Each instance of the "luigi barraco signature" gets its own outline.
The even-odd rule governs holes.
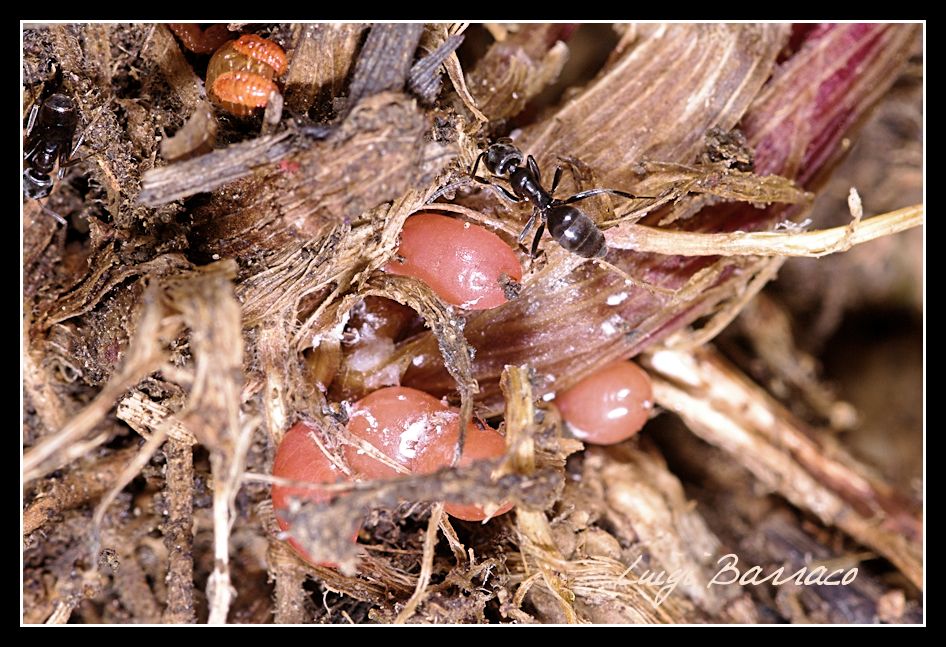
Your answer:
[[[753,566],[742,572],[738,567],[738,557],[731,553],[720,558],[716,563],[720,566],[706,584],[707,589],[717,586],[737,585],[742,586],[757,586],[763,584],[778,586],[789,584],[809,586],[838,586],[847,585],[854,581],[858,573],[858,568],[829,570],[824,566],[817,566],[809,571],[808,565],[789,573],[782,566],[766,574],[761,566]],[[652,601],[655,607],[660,606],[680,583],[692,584],[694,580],[693,573],[685,568],[669,572],[662,570],[655,571],[645,570],[640,575],[631,573],[641,562],[643,556],[639,556],[629,568],[625,579],[634,583],[658,588]]]

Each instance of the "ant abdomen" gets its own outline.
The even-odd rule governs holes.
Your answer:
[[[565,249],[583,258],[593,258],[606,256],[608,250],[604,235],[592,219],[580,210],[571,206],[564,205],[553,207],[549,210],[547,216],[547,223],[550,234]]]

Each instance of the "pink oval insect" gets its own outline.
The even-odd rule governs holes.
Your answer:
[[[458,410],[419,390],[403,387],[386,387],[373,392],[356,403],[348,424],[348,431],[357,438],[369,444],[392,463],[401,466],[401,471],[374,456],[363,447],[346,446],[344,452],[346,460],[356,476],[372,479],[396,478],[404,471],[411,473],[432,473],[451,465],[458,439],[460,418]],[[460,466],[466,466],[477,460],[497,458],[505,452],[505,441],[502,435],[484,423],[475,421],[468,424]],[[446,502],[445,512],[459,518],[470,521],[481,521],[487,518],[485,510],[479,505]],[[513,507],[507,503],[494,512],[492,516],[503,514]]]
[[[350,481],[350,477],[334,464],[324,453],[309,434],[317,432],[309,424],[299,421],[284,436],[277,449],[273,467],[273,475],[290,480],[311,483],[330,483]],[[329,501],[333,494],[319,489],[291,486],[273,485],[271,495],[277,523],[282,531],[288,530],[291,526],[279,513],[289,509],[292,499],[321,503]],[[289,539],[290,546],[304,559],[313,564],[332,567],[336,564],[314,561],[303,546],[294,539]]]
[[[554,402],[576,437],[588,443],[605,445],[619,443],[635,435],[645,424],[653,407],[653,397],[651,381],[646,372],[630,361],[617,361],[602,368],[556,396]]]
[[[481,226],[433,213],[419,213],[407,219],[402,231],[398,257],[384,267],[385,272],[415,277],[425,282],[446,302],[473,310],[493,308],[506,302],[506,288],[510,280],[517,282],[522,279],[522,269],[516,253],[497,235]]]

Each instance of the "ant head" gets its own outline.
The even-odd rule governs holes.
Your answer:
[[[24,172],[23,177],[24,185],[24,192],[29,199],[39,199],[48,196],[52,190],[53,182],[52,178],[48,174],[40,173],[35,173],[32,168],[27,168]]]
[[[485,163],[486,167],[493,175],[504,176],[513,169],[523,163],[523,156],[520,150],[513,145],[509,140],[500,140],[490,146],[487,152]]]

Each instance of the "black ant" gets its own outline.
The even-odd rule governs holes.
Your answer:
[[[78,123],[78,111],[74,100],[59,91],[62,84],[62,72],[60,66],[50,61],[55,70],[54,78],[45,84],[40,98],[33,106],[28,119],[24,159],[26,168],[23,174],[25,195],[33,200],[49,196],[55,182],[50,176],[58,162],[58,179],[62,178],[67,167],[78,162],[72,159],[84,139],[84,133],[73,148],[72,143]]]
[[[598,194],[612,194],[627,198],[638,198],[647,196],[638,196],[619,190],[600,188],[586,190],[562,200],[552,198],[561,178],[562,168],[556,167],[550,190],[546,191],[542,186],[540,170],[532,154],[526,158],[526,166],[522,166],[524,154],[506,137],[494,143],[477,157],[469,175],[476,181],[493,187],[504,197],[514,202],[529,201],[533,206],[533,212],[518,239],[521,245],[538,218],[541,222],[531,245],[531,257],[536,257],[540,240],[547,222],[550,234],[563,248],[583,258],[601,258],[607,254],[608,249],[604,235],[593,220],[581,210],[569,205]],[[485,158],[486,167],[493,176],[507,179],[512,191],[476,174],[480,163]]]

